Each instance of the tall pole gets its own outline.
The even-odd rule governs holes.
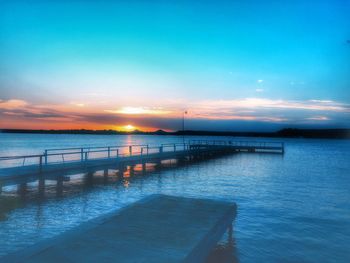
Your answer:
[[[184,111],[183,114],[182,119],[182,123],[183,137],[183,143],[185,143],[185,114],[187,114],[187,111]]]

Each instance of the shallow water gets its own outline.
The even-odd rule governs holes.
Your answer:
[[[316,140],[290,139],[286,141],[286,152],[284,156],[271,154],[236,154],[180,167],[156,171],[145,176],[138,176],[106,185],[98,185],[91,189],[77,192],[63,198],[52,198],[40,203],[31,201],[8,213],[6,219],[0,222],[0,255],[6,254],[62,232],[98,216],[124,206],[152,193],[160,193],[185,196],[210,198],[238,203],[238,213],[234,226],[235,251],[239,262],[350,262],[350,169],[349,141],[339,140]],[[41,153],[45,148],[77,146],[91,146],[139,143],[157,144],[168,142],[181,142],[183,138],[170,136],[107,136],[85,135],[46,135],[0,134],[0,155],[33,154]],[[274,140],[272,139],[252,139],[256,140]]]

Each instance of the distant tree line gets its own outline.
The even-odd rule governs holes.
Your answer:
[[[188,130],[182,131],[168,132],[163,130],[159,130],[151,132],[147,132],[136,130],[128,132],[124,131],[106,130],[89,130],[85,129],[59,130],[45,130],[41,129],[37,130],[25,129],[1,129],[0,132],[5,133],[21,133],[44,134],[82,134],[105,135],[167,135],[184,136],[182,135],[191,136],[226,136],[249,137],[260,137],[283,138],[325,138],[346,139],[350,138],[350,129],[301,129],[288,128],[273,132],[235,132],[229,131],[225,132],[221,131],[202,131]]]

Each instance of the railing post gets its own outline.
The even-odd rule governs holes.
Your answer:
[[[85,161],[89,160],[88,159],[88,152],[85,152]]]
[[[141,157],[143,154],[143,147],[141,145]]]
[[[39,164],[39,171],[38,186],[39,194],[42,195],[43,195],[43,194],[45,190],[45,180],[43,175],[42,173],[42,169],[43,157],[41,154]],[[45,156],[46,158],[46,153]]]
[[[163,146],[160,146],[159,149],[159,153],[163,153]]]
[[[119,155],[119,149],[116,149],[116,156],[118,159]]]
[[[108,147],[108,158],[110,158],[110,147]]]
[[[149,153],[149,145],[147,143],[147,156]]]
[[[82,147],[81,149],[81,161],[83,161],[84,160],[83,149]]]
[[[45,150],[45,165],[47,165],[48,159],[48,155],[47,157],[48,152],[49,151]]]
[[[129,154],[131,157],[132,153],[132,146],[129,146]]]

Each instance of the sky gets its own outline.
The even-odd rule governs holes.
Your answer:
[[[74,129],[157,130],[182,130],[182,115],[186,110],[185,129],[231,131],[271,131],[286,127],[309,128],[350,128],[350,0],[288,1],[271,0],[221,1],[146,1],[96,1],[84,1],[0,0],[0,128],[47,129]]]

